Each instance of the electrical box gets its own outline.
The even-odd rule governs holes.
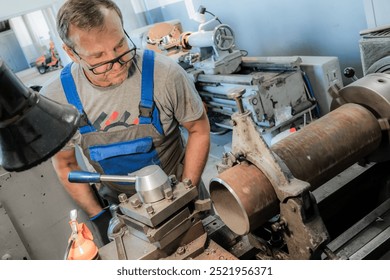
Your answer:
[[[299,56],[302,60],[301,67],[303,71],[305,71],[310,81],[313,91],[315,97],[319,105],[320,117],[326,114],[330,111],[330,106],[333,98],[329,95],[328,90],[332,85],[336,85],[342,88],[343,84],[339,61],[337,57],[323,56]]]

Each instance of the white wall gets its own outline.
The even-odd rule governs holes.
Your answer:
[[[320,0],[316,1],[310,0],[280,0],[276,1],[266,0],[244,0],[236,1],[214,0],[192,0],[195,11],[201,5],[205,6],[209,11],[217,15],[223,23],[229,24],[235,32],[236,38],[236,44],[238,48],[247,50],[250,56],[284,56],[297,55],[320,56],[336,56],[340,59],[341,69],[352,65],[357,71],[357,77],[362,76],[359,45],[360,31],[367,28],[367,23],[365,13],[364,0]],[[163,15],[163,20],[180,19],[185,31],[196,31],[197,23],[189,19],[184,1],[170,5],[166,5],[160,8]],[[210,14],[205,17],[211,18]]]
[[[14,1],[4,0],[0,0],[0,21],[9,19],[10,18],[28,13],[51,5],[59,1],[57,0],[20,0]]]
[[[248,51],[250,56],[312,55],[319,56],[335,56],[339,58],[342,69],[348,66],[354,67],[357,71],[357,77],[362,76],[359,46],[359,32],[367,28],[389,23],[390,1],[386,0],[321,0],[317,1],[307,0],[280,0],[276,1],[264,0],[246,0],[236,1],[213,0],[114,0],[122,10],[124,17],[125,28],[129,31],[158,21],[180,19],[185,31],[195,31],[198,24],[189,19],[185,3],[192,2],[195,10],[201,5],[205,6],[208,10],[218,15],[222,22],[230,25],[235,30],[237,46]],[[26,0],[14,1],[0,0],[0,6],[5,8],[0,9],[0,20],[44,8],[52,10],[54,17],[64,0]],[[56,43],[57,49],[61,48],[59,39]]]

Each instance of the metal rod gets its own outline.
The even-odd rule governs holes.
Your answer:
[[[111,175],[100,175],[100,181],[103,182],[103,181],[108,182],[136,182],[137,176],[129,176]]]
[[[245,111],[243,104],[242,97],[245,94],[246,90],[245,88],[240,88],[232,90],[232,92],[228,94],[228,97],[235,100],[237,104],[239,114],[243,114]]]

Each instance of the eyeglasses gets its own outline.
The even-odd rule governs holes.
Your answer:
[[[119,56],[109,61],[103,62],[93,66],[89,65],[84,59],[84,61],[88,67],[88,70],[97,75],[103,74],[109,71],[113,68],[114,63],[119,63],[120,65],[124,65],[129,62],[135,57],[136,53],[136,47],[134,47]],[[81,61],[82,59],[78,53],[73,49],[71,50],[78,56]]]

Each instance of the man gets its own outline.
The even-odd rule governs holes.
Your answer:
[[[70,183],[67,178],[70,171],[81,169],[76,159],[75,145],[79,145],[91,165],[100,173],[116,175],[126,175],[150,164],[159,164],[168,175],[175,174],[179,179],[188,178],[196,185],[200,184],[209,149],[209,123],[201,100],[185,71],[169,58],[147,51],[140,55],[124,30],[121,12],[112,0],[67,0],[57,14],[57,28],[63,43],[63,47],[74,63],[63,69],[60,79],[54,81],[42,90],[43,94],[61,103],[70,103],[75,105],[82,114],[82,123],[79,131],[62,151],[53,157],[53,164],[60,181],[70,195],[89,216],[101,233],[104,243],[108,242],[106,235],[110,212],[100,204],[89,184],[81,183]],[[107,201],[115,201],[119,193],[134,194],[134,187],[119,183],[105,183],[99,191]],[[188,138],[185,150],[185,157],[179,124],[188,130]]]

